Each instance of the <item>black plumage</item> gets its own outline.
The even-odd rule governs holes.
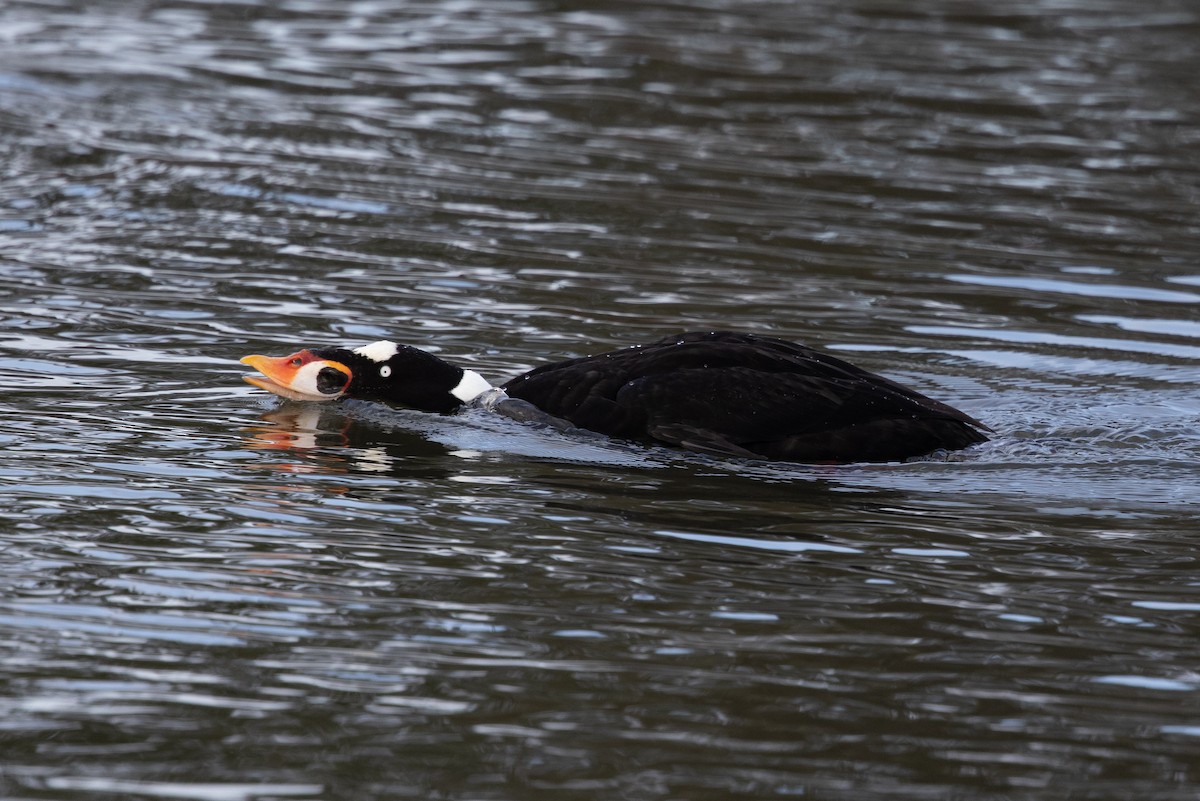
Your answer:
[[[504,384],[504,392],[579,427],[615,437],[656,442],[709,454],[806,462],[892,461],[924,455],[939,449],[958,449],[987,440],[985,425],[962,412],[890,380],[803,345],[774,338],[726,332],[696,332],[665,338],[653,343],[539,367]]]

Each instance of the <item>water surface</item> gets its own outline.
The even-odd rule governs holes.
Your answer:
[[[1194,544],[1200,467],[1199,93],[1200,17],[1188,2],[840,3],[264,2],[61,3],[36,1],[0,6],[0,478],[0,795],[25,799],[264,799],[1195,798],[1200,740],[1200,590]],[[448,419],[370,406],[282,404],[241,383],[239,355],[389,338],[425,347],[499,380],[546,361],[711,327],[760,332],[812,343],[959,406],[996,428],[996,439],[947,461],[819,468],[724,461],[619,443],[563,438],[478,414]]]

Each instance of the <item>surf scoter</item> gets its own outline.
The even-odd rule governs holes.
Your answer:
[[[312,348],[281,357],[254,355],[240,359],[263,375],[244,377],[247,382],[289,399],[321,401],[350,398],[385,402],[430,412],[450,413],[473,403],[519,419],[539,419],[624,439],[661,444],[714,455],[813,463],[897,461],[987,441],[988,427],[969,415],[890,380],[803,345],[771,337],[725,332],[692,332],[641,345],[537,367],[496,388],[479,375],[412,347],[382,341],[356,348]]]

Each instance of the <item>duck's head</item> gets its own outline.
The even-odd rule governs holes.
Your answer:
[[[445,413],[453,411],[493,387],[475,372],[464,370],[424,351],[388,341],[380,341],[357,348],[307,348],[287,356],[277,357],[254,355],[243,357],[240,361],[258,370],[261,376],[244,376],[246,382],[285,398],[302,401],[330,401],[347,398],[385,402],[431,412]]]

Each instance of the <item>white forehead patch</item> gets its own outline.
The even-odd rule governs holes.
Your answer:
[[[382,340],[354,349],[353,352],[377,363],[386,362],[397,354],[399,349],[393,341]]]

